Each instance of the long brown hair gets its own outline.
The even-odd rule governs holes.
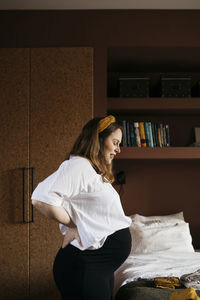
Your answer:
[[[83,157],[88,159],[91,163],[95,170],[101,175],[104,182],[108,181],[112,183],[114,181],[114,177],[112,169],[112,163],[110,164],[107,163],[105,158],[104,147],[106,138],[116,130],[120,128],[123,133],[123,128],[120,122],[116,121],[116,122],[110,124],[106,129],[99,133],[98,130],[99,121],[104,118],[99,117],[91,120],[83,127],[82,131],[77,139],[74,144],[70,153],[70,155],[75,155]]]

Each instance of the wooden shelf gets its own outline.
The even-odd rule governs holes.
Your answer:
[[[108,108],[108,113],[119,114],[119,115],[126,114],[140,113],[157,114],[183,114],[200,115],[200,98],[107,98]],[[161,148],[157,147],[153,148],[145,147],[147,148],[129,147],[122,147],[121,152],[116,158],[119,159],[176,159],[176,160],[185,159],[189,160],[200,159],[200,147],[165,147]]]
[[[178,160],[183,159],[193,160],[196,159],[200,159],[200,147],[172,147],[156,148],[158,147],[152,148],[144,147],[140,148],[136,147],[122,147],[121,149],[121,153],[116,156],[116,159],[165,159],[174,159]]]
[[[186,113],[191,113],[195,114],[196,113],[200,113],[200,98],[107,98],[107,105],[108,112],[116,113],[121,112],[141,111],[156,112],[165,112]]]

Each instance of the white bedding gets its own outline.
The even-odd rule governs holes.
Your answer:
[[[123,264],[115,273],[115,281],[114,294],[116,294],[117,290],[123,285],[129,282],[136,280],[140,278],[152,279],[159,276],[174,276],[179,277],[185,274],[191,273],[195,271],[200,268],[200,252],[173,252],[161,251],[159,252],[148,253],[142,254],[130,254],[126,261]]]

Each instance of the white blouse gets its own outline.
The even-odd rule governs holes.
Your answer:
[[[40,201],[55,206],[63,206],[76,226],[83,246],[82,248],[76,239],[70,243],[81,250],[90,249],[97,249],[101,247],[108,236],[118,230],[129,227],[131,223],[131,219],[125,215],[121,205],[120,198],[118,194],[111,184],[107,182],[103,182],[101,176],[94,169],[89,161],[85,158],[78,156],[70,156],[70,159],[63,162],[60,166],[57,171],[38,184],[32,195],[32,199]],[[67,226],[60,224],[61,233],[64,235],[66,232]]]

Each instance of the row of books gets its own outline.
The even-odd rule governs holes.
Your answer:
[[[123,127],[123,135],[122,142],[121,146],[128,147],[169,147],[170,145],[169,125],[167,124],[160,123],[146,122],[141,121],[135,122],[124,120],[122,121]]]

